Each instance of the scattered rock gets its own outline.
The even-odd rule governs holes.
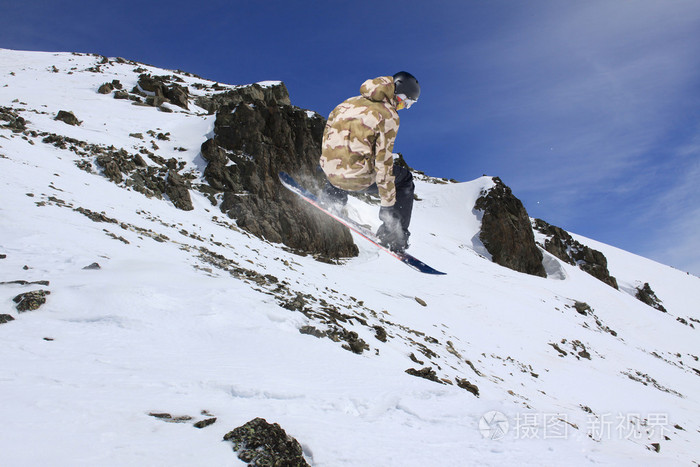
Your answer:
[[[420,364],[418,365],[423,365],[424,363],[425,362],[420,360],[414,355],[416,354],[412,353],[409,356],[409,358],[414,362]]]
[[[97,270],[101,269],[101,266],[96,262],[82,268],[84,270]]]
[[[10,315],[6,314],[5,314],[0,314],[0,324],[5,324],[15,319]]]
[[[155,107],[160,107],[164,103],[171,103],[188,110],[189,92],[187,88],[177,84],[167,85],[172,77],[168,76],[153,76],[146,74],[140,74],[138,82],[138,86],[144,91],[155,94],[152,96],[148,96],[146,102]]]
[[[98,93],[103,94],[108,94],[112,92],[114,90],[114,86],[110,83],[106,83],[102,85],[98,88]]]
[[[592,312],[591,308],[587,303],[583,302],[575,301],[574,307],[578,313],[585,316],[586,315]]]
[[[207,419],[194,423],[194,427],[201,429],[211,425],[215,423],[217,420],[216,416],[215,418],[211,418]]]
[[[16,296],[12,300],[17,304],[16,308],[18,312],[33,311],[37,309],[46,302],[46,296],[50,294],[50,291],[44,290],[34,290],[36,291],[27,292]]]
[[[386,331],[382,326],[376,325],[373,327],[375,331],[375,336],[379,341],[383,342],[387,342],[387,335]]]
[[[645,283],[643,286],[636,288],[637,291],[635,297],[639,300],[648,305],[656,309],[665,313],[667,312],[660,299],[656,295],[654,291],[650,287],[649,283]]]
[[[300,327],[299,332],[302,334],[311,335],[318,338],[326,337],[327,333],[313,326],[307,325]]]
[[[479,390],[477,386],[471,383],[467,380],[466,379],[456,378],[457,385],[461,388],[466,390],[471,393],[477,397],[479,397]]]
[[[67,124],[75,126],[79,126],[82,122],[78,120],[78,119],[72,112],[68,111],[60,110],[55,118],[58,121],[62,121]]]
[[[7,255],[5,254],[0,254],[0,259],[6,259],[7,257]]]
[[[439,379],[436,374],[432,367],[426,367],[419,370],[414,369],[410,368],[404,371],[408,374],[426,379],[443,384]]]
[[[50,281],[41,280],[37,281],[16,280],[14,281],[0,282],[0,285],[37,285],[48,286],[50,285]]]
[[[475,201],[474,209],[483,213],[479,238],[496,263],[517,271],[546,278],[545,268],[542,263],[543,256],[536,244],[529,217],[521,201],[513,195],[511,189],[504,184],[498,177],[493,177],[494,186]]]
[[[559,355],[563,357],[567,355],[568,355],[568,353],[560,348],[557,343],[549,343],[550,347],[551,346],[561,354]]]
[[[223,439],[233,443],[233,450],[237,452],[238,458],[252,466],[279,466],[300,467],[309,465],[303,457],[303,451],[298,441],[286,433],[277,423],[271,424],[262,418],[256,418],[227,433]]]
[[[148,414],[153,417],[157,418],[170,423],[183,423],[191,421],[192,417],[188,415],[178,416],[174,417],[168,413],[156,413],[152,412]]]
[[[26,130],[26,120],[17,113],[16,111],[9,107],[0,107],[0,121],[8,122],[0,126],[11,130],[15,133],[19,133]]]
[[[165,90],[165,97],[173,104],[185,109],[188,109],[189,92],[186,87],[175,84]]]

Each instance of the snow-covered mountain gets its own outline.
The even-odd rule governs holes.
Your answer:
[[[603,253],[619,290],[543,250],[546,278],[516,272],[492,262],[480,239],[481,215],[474,203],[495,184],[489,176],[465,183],[450,183],[417,174],[411,253],[448,274],[444,276],[421,275],[356,237],[360,255],[332,264],[253,235],[220,211],[221,197],[186,187],[206,184],[201,146],[213,134],[216,116],[203,106],[218,93],[240,88],[128,61],[83,54],[0,51],[0,324],[0,466],[242,465],[223,435],[257,416],[278,424],[301,443],[306,461],[316,466],[501,465],[697,465],[700,461],[700,343],[700,278],[574,234],[574,241]],[[139,185],[119,178],[99,156],[123,152],[154,178]],[[178,83],[168,98],[138,86],[140,75],[169,76]],[[350,206],[358,218],[376,227],[376,206],[352,197]],[[635,298],[646,284],[665,312]],[[33,291],[38,310],[20,312]],[[193,423],[216,418],[216,422],[199,429]],[[536,230],[535,237],[542,246],[549,238]],[[254,89],[274,88],[280,83],[266,82]]]

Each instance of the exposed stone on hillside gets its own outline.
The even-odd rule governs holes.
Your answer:
[[[0,124],[0,127],[7,128],[11,130],[16,133],[18,133],[26,130],[26,123],[25,119],[17,114],[12,108],[6,107],[0,107],[0,122],[8,122]]]
[[[215,113],[223,107],[227,106],[232,108],[241,103],[262,102],[266,105],[274,106],[279,105],[287,106],[291,104],[288,92],[286,86],[281,82],[273,85],[263,86],[256,83],[247,86],[243,86],[220,93],[215,94],[209,97],[199,96],[195,98],[195,103],[206,110],[211,114]]]
[[[296,439],[288,435],[277,423],[271,424],[262,418],[256,418],[224,435],[224,440],[233,442],[233,449],[237,454],[239,459],[251,466],[277,466],[294,467],[309,466],[304,458],[302,447]]]
[[[412,368],[405,370],[406,373],[411,375],[419,377],[443,384],[438,377],[435,371],[430,367],[426,367],[419,370]]]
[[[164,195],[168,196],[176,207],[185,210],[193,209],[189,191],[194,174],[186,173],[181,173],[186,164],[173,158],[167,160],[142,147],[139,153],[131,153],[123,149],[92,144],[72,138],[48,133],[38,133],[34,136],[44,136],[42,142],[63,149],[70,150],[82,158],[75,163],[82,169],[92,173],[93,167],[90,161],[94,159],[95,163],[102,168],[104,176],[115,183],[124,185],[147,196],[162,199]],[[160,133],[148,132],[157,139],[167,139],[167,135]],[[156,166],[148,164],[143,156],[154,162]]]
[[[44,290],[34,290],[36,291],[27,292],[16,296],[12,300],[17,304],[16,308],[18,312],[33,311],[37,309],[46,302],[46,296],[50,294],[50,291]]]
[[[573,239],[569,233],[558,227],[551,225],[540,219],[535,219],[533,224],[534,228],[549,237],[542,246],[547,251],[563,261],[573,265],[578,265],[581,269],[612,287],[618,289],[618,285],[615,277],[611,276],[607,268],[607,259],[601,252],[588,247]]]
[[[479,397],[479,387],[471,383],[467,380],[466,379],[456,378],[457,385],[461,388],[466,390],[474,395],[474,396]]]
[[[0,324],[4,324],[14,320],[14,319],[11,315],[5,314],[0,314]]]
[[[165,192],[176,207],[186,211],[194,210],[187,184],[179,174],[173,170],[170,170],[167,177]]]
[[[517,271],[546,278],[545,268],[542,263],[543,255],[536,245],[529,217],[521,201],[513,195],[511,189],[502,182],[497,176],[493,178],[495,184],[490,190],[477,199],[475,209],[483,212],[481,231],[479,237],[482,242],[496,263]]]
[[[62,121],[67,124],[74,126],[79,126],[82,122],[78,120],[78,119],[72,112],[68,111],[60,110],[54,119],[58,121]]]
[[[275,243],[282,243],[297,251],[314,255],[320,259],[332,259],[357,255],[358,251],[348,230],[301,201],[280,185],[278,171],[287,171],[312,190],[319,187],[323,179],[317,168],[320,155],[322,136],[325,124],[324,119],[288,104],[288,95],[278,96],[280,87],[274,92],[256,85],[248,94],[241,88],[212,99],[218,103],[230,99],[230,103],[222,106],[217,113],[215,124],[215,137],[202,145],[202,157],[209,162],[203,174],[211,187],[223,195],[221,209],[237,222],[238,226],[256,235]],[[266,100],[256,99],[259,93]]]
[[[650,287],[649,283],[646,283],[642,286],[638,287],[635,297],[644,303],[662,312],[666,313],[667,311],[663,305],[661,304],[662,302],[656,295],[654,291]]]
[[[158,107],[164,103],[168,102],[188,110],[189,92],[188,87],[177,84],[170,84],[172,80],[180,80],[180,78],[169,76],[153,76],[146,74],[140,74],[138,84],[140,88],[148,93],[154,93],[147,98],[147,104]]]

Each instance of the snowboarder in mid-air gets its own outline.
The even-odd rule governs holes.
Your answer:
[[[414,185],[411,172],[404,167],[394,164],[393,148],[399,125],[398,110],[410,108],[420,95],[420,86],[415,77],[406,72],[400,72],[392,76],[384,76],[365,81],[360,89],[361,95],[348,99],[336,107],[330,114],[324,132],[320,164],[328,180],[321,197],[324,202],[346,205],[348,197],[348,191],[378,193],[381,199],[379,216],[382,224],[376,232],[381,244],[393,251],[402,252],[408,248],[409,229],[413,203]]]

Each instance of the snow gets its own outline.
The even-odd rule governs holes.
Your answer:
[[[335,266],[299,256],[242,232],[203,196],[192,190],[194,211],[179,211],[167,200],[151,199],[75,167],[76,154],[0,127],[0,255],[0,282],[49,280],[50,286],[0,284],[0,311],[16,319],[0,326],[0,464],[16,466],[239,465],[229,443],[221,441],[225,433],[257,416],[278,424],[299,440],[311,465],[687,465],[700,460],[698,329],[699,278],[575,234],[578,241],[604,253],[621,289],[615,290],[577,268],[546,254],[548,279],[524,275],[494,264],[478,239],[480,216],[473,202],[493,184],[489,176],[456,185],[418,176],[410,252],[448,275],[430,276],[417,273],[357,238],[360,255]],[[118,78],[127,90],[137,84],[136,64],[113,61],[101,66],[102,73],[87,71],[103,60],[98,56],[0,50],[0,106],[11,108],[28,121],[27,129],[64,135],[86,142],[136,151],[157,141],[156,155],[186,162],[186,170],[201,176],[205,166],[198,149],[211,134],[215,117],[194,105],[168,114],[96,93],[98,86]],[[208,251],[224,256],[239,267],[273,276],[293,294],[308,294],[358,318],[343,324],[371,346],[360,355],[345,350],[340,343],[299,333],[303,325],[322,326],[302,313],[282,308],[273,287],[233,274],[206,261]],[[478,426],[484,415],[492,411],[503,413],[511,426],[502,440],[485,438]],[[36,311],[17,313],[11,298],[36,288],[50,290],[46,304]],[[669,312],[661,313],[634,298],[634,289],[648,281]],[[376,227],[376,208],[353,198],[350,204],[357,218]],[[428,366],[452,384],[441,384],[404,373]],[[71,110],[84,123],[75,127],[53,120],[59,110]],[[190,423],[168,423],[149,415],[162,412],[193,417]],[[97,223],[75,210],[81,207],[119,221]],[[479,386],[479,398],[455,385],[458,377]],[[214,85],[204,79],[179,74],[196,96],[193,84]],[[191,423],[210,416],[217,417],[216,423],[199,431]],[[594,311],[584,316],[573,308],[575,301],[586,302]],[[382,326],[390,337],[385,343],[374,337],[374,326]],[[170,133],[170,141],[154,140],[147,131]],[[138,64],[157,76],[175,73]],[[651,443],[660,443],[660,453],[650,450]],[[96,261],[100,270],[82,269]],[[579,356],[583,345],[591,359]]]

